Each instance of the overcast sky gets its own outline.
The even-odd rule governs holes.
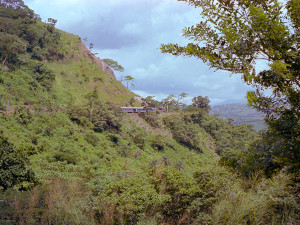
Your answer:
[[[56,27],[65,31],[78,35],[82,38],[87,38],[86,45],[94,44],[93,53],[97,52],[100,58],[112,58],[125,68],[123,75],[129,75],[135,78],[134,83],[135,87],[130,89],[143,97],[151,95],[160,100],[170,94],[178,95],[182,92],[189,93],[189,99],[196,96],[208,96],[212,104],[233,103],[245,103],[246,91],[251,88],[242,82],[240,75],[235,74],[231,76],[227,71],[215,71],[199,60],[194,58],[175,57],[169,54],[162,54],[159,49],[161,43],[178,43],[183,45],[189,42],[181,35],[184,27],[193,25],[200,20],[199,10],[189,6],[185,3],[174,0],[25,0],[24,2],[39,15],[44,22],[47,18],[53,18],[58,20]]]

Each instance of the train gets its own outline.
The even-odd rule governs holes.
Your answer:
[[[122,112],[129,113],[142,113],[155,112],[159,109],[156,108],[146,107],[121,107]]]

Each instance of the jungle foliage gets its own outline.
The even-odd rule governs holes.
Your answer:
[[[13,114],[0,116],[1,149],[11,152],[3,160],[19,167],[2,167],[6,173],[13,173],[13,176],[5,176],[5,182],[1,181],[2,190],[7,190],[0,194],[1,202],[0,221],[13,224],[143,224],[147,222],[151,224],[194,224],[249,223],[271,223],[277,221],[297,224],[297,213],[298,206],[297,187],[293,186],[293,177],[281,172],[271,180],[266,178],[260,170],[242,171],[247,166],[238,161],[242,158],[227,157],[234,152],[247,153],[252,140],[258,138],[258,134],[247,125],[234,126],[225,121],[208,115],[205,109],[163,117],[164,124],[173,133],[173,138],[166,134],[147,132],[146,127],[140,125],[129,118],[119,123],[119,130],[104,123],[99,124],[94,116],[85,115],[76,119],[73,114],[54,112],[32,112],[26,108],[21,108]],[[112,116],[119,112],[102,103],[102,112],[99,116],[98,120],[109,122]],[[14,162],[5,159],[12,155]],[[217,152],[222,158],[218,163]],[[94,126],[103,126],[99,131]],[[159,125],[161,130],[164,131],[163,125]],[[256,211],[258,206],[263,210]]]
[[[41,23],[36,15],[19,0],[0,0],[0,13],[9,21],[17,24],[6,29],[18,28],[8,32],[2,31],[4,41],[10,35],[16,35],[16,50],[0,48],[2,60],[5,66],[0,66],[0,224],[130,224],[295,224],[299,224],[299,177],[295,174],[288,173],[272,163],[272,152],[265,151],[268,145],[260,135],[248,125],[235,126],[226,121],[209,115],[209,99],[198,95],[198,100],[205,100],[206,104],[185,107],[183,101],[187,93],[182,93],[175,102],[175,96],[169,96],[163,104],[170,108],[170,113],[151,113],[143,115],[128,114],[124,115],[116,105],[106,101],[108,95],[113,103],[128,102],[134,96],[123,89],[103,72],[87,56],[80,57],[80,39],[55,29],[55,20],[51,19],[48,24]],[[38,37],[42,33],[46,39],[32,39],[32,43],[24,38],[30,31],[29,27],[35,30],[30,37]],[[56,33],[60,34],[58,43],[50,41]],[[148,104],[157,104],[151,97],[147,99]],[[62,52],[64,56],[66,61],[59,59]],[[11,108],[6,110],[7,99]],[[116,98],[121,95],[125,97],[121,100]],[[13,53],[19,57],[9,57]],[[21,47],[25,42],[26,50]],[[67,46],[72,46],[72,52]]]
[[[300,133],[300,84],[299,61],[300,57],[299,44],[299,14],[300,0],[287,0],[283,1],[273,0],[262,1],[258,0],[251,1],[237,0],[218,0],[214,1],[206,0],[182,0],[195,7],[199,7],[203,20],[195,25],[184,29],[183,35],[192,41],[187,45],[182,47],[177,44],[167,44],[161,46],[162,52],[175,55],[192,56],[200,59],[211,67],[220,70],[224,70],[241,74],[245,82],[254,86],[256,91],[247,93],[248,104],[266,115],[265,120],[269,128],[265,135],[264,142],[266,143],[264,151],[268,151],[272,155],[270,159],[275,167],[289,167],[291,172],[296,172],[300,169],[299,156],[300,143],[299,139]],[[257,62],[262,62],[268,65],[269,69],[257,72]]]

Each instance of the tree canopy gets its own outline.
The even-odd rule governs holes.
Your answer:
[[[0,0],[0,6],[6,7],[7,8],[20,9],[27,8],[22,0]]]
[[[18,150],[0,133],[0,175],[1,173],[0,180],[0,191],[6,190],[15,186],[19,185],[21,189],[23,182],[34,182],[34,177],[32,173],[28,168],[28,160],[27,156],[24,152],[24,150]]]
[[[47,60],[60,59],[64,57],[63,49],[59,45],[60,33],[55,28],[56,20],[49,17],[47,25],[37,21],[41,20],[39,15],[35,14],[33,10],[29,9],[22,0],[0,0],[0,7],[0,60],[2,65],[12,66],[18,66],[28,64],[30,58],[40,60],[40,61]]]
[[[164,44],[160,47],[163,53],[170,53],[174,55],[193,56],[200,59],[213,68],[241,74],[245,82],[256,87],[256,91],[247,93],[248,103],[252,106],[266,114],[266,121],[269,126],[269,131],[274,141],[269,145],[274,153],[274,161],[282,165],[299,165],[298,159],[300,146],[299,142],[300,130],[299,118],[300,114],[300,75],[299,71],[300,65],[299,37],[300,31],[300,0],[287,0],[283,1],[273,0],[203,0],[181,0],[186,2],[190,5],[201,8],[202,21],[195,25],[184,29],[183,35],[193,41],[185,46],[181,46],[177,44]],[[269,69],[258,71],[257,62],[262,62],[268,65]],[[278,149],[279,142],[281,147]]]
[[[119,65],[118,62],[113,60],[113,59],[106,58],[101,60],[103,61],[107,64],[109,64],[107,65],[113,69],[113,70],[121,72],[124,72],[124,70],[123,66]]]
[[[192,102],[192,106],[193,106],[203,109],[208,112],[212,109],[211,108],[209,104],[210,102],[209,98],[206,96],[204,97],[200,96],[196,96],[198,97],[194,97],[192,100],[193,104]]]
[[[1,32],[0,33],[0,58],[2,62],[3,66],[7,60],[8,61],[12,62],[15,61],[18,54],[25,53],[27,44],[21,39],[16,36],[17,35],[8,34]]]
[[[134,79],[132,76],[128,75],[124,77],[124,81],[126,81],[127,86],[127,90],[130,82],[131,82],[131,84],[134,88],[133,82],[132,84],[133,81]]]

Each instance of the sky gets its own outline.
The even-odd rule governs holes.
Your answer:
[[[184,46],[189,41],[182,36],[182,30],[186,27],[193,25],[201,20],[200,10],[188,5],[184,2],[179,2],[175,0],[51,0],[24,0],[25,4],[35,11],[45,21],[50,17],[58,20],[56,27],[67,32],[79,35],[82,39],[87,38],[86,45],[94,44],[93,52],[100,58],[109,58],[116,61],[125,68],[123,76],[129,75],[134,78],[133,85],[130,90],[143,97],[155,95],[155,99],[160,100],[171,94],[178,95],[182,92],[189,93],[186,103],[190,105],[192,97],[199,96],[208,96],[212,105],[232,103],[246,103],[245,95],[247,91],[251,90],[251,87],[243,83],[239,74],[231,74],[225,71],[215,71],[198,59],[167,54],[162,54],[159,48],[161,44],[176,43]],[[121,75],[116,73],[117,78]]]

